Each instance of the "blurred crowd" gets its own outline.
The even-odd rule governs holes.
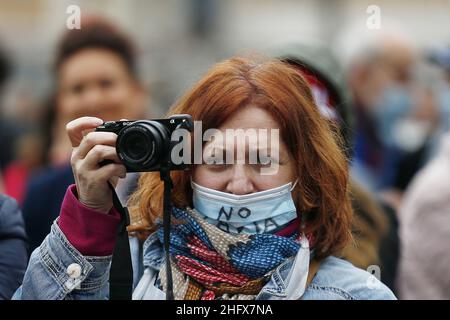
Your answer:
[[[393,290],[400,299],[450,299],[450,276],[446,268],[450,263],[450,137],[450,49],[438,51],[418,50],[410,39],[396,32],[380,32],[372,38],[361,43],[344,62],[337,58],[332,48],[311,44],[295,43],[269,50],[268,54],[281,59],[297,68],[308,79],[317,105],[324,117],[333,122],[344,137],[351,173],[351,189],[355,215],[353,230],[355,241],[344,250],[343,256],[357,266],[371,271]],[[140,81],[138,66],[138,49],[134,40],[115,23],[104,18],[91,16],[83,19],[81,29],[66,30],[58,42],[51,69],[54,79],[53,86],[36,115],[30,110],[19,111],[14,119],[0,112],[0,192],[14,199],[0,197],[0,298],[8,299],[20,283],[27,257],[44,239],[57,216],[67,187],[74,182],[70,165],[71,145],[65,133],[65,124],[80,116],[95,116],[105,120],[148,118],[151,114],[150,92]],[[9,77],[14,71],[14,57],[7,55],[4,42],[0,47],[0,95],[6,90]],[[132,177],[123,191],[124,197],[132,190],[136,177]],[[12,249],[16,254],[11,262],[7,258]],[[6,222],[13,220],[14,228]]]

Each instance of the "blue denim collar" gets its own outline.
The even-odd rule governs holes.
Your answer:
[[[143,245],[143,261],[144,267],[152,268],[159,271],[164,263],[165,262],[163,246],[159,240],[156,231],[147,238]]]
[[[266,294],[283,298],[288,296],[286,291],[287,285],[286,280],[293,263],[295,256],[288,259],[279,265],[272,273],[270,279],[266,285],[262,288],[261,292],[257,295],[256,299],[266,299]]]

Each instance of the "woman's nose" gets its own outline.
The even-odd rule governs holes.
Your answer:
[[[102,95],[99,89],[97,88],[89,88],[85,93],[83,97],[83,108],[85,112],[93,113],[94,112],[98,113],[100,110],[104,99],[102,99]]]
[[[226,188],[226,192],[228,192],[237,195],[242,195],[249,194],[255,192],[255,188],[250,176],[245,167],[245,165],[233,165],[232,175],[227,184]]]

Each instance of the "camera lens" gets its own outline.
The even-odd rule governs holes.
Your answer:
[[[124,137],[123,143],[126,147],[126,152],[129,157],[134,160],[138,161],[144,159],[146,155],[150,152],[151,153],[153,147],[151,142],[149,141],[149,137],[143,133],[139,131],[133,131]]]
[[[153,121],[142,120],[131,123],[119,132],[117,142],[117,152],[123,163],[128,167],[138,171],[144,171],[148,170],[153,166],[161,161],[166,155],[168,151],[170,142],[170,138],[168,130],[159,122]]]

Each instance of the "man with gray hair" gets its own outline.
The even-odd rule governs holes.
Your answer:
[[[394,186],[400,159],[402,155],[404,139],[398,135],[398,129],[402,121],[410,115],[414,105],[412,92],[413,88],[413,70],[416,60],[414,49],[410,43],[402,36],[382,33],[372,37],[370,41],[363,42],[360,48],[355,50],[348,63],[348,79],[355,103],[356,121],[354,156],[352,167],[353,175],[357,181],[374,191],[386,190]]]

